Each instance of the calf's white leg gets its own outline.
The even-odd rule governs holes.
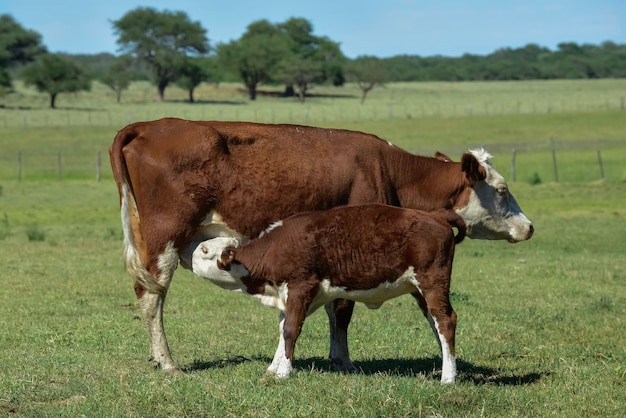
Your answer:
[[[284,332],[285,315],[282,311],[279,318],[279,341],[278,346],[271,364],[270,365],[267,370],[268,374],[276,376],[278,378],[285,378],[289,376],[293,368],[291,361],[286,356]]]
[[[455,355],[453,351],[454,347],[454,343],[452,341],[452,348],[449,342],[449,339],[444,336],[440,330],[437,320],[429,313],[428,316],[429,322],[433,325],[433,329],[440,345],[442,356],[442,372],[441,383],[448,384],[455,383],[456,373],[457,375]]]

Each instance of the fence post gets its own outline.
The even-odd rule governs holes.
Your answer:
[[[22,151],[18,152],[18,162],[17,160],[18,166],[18,182],[21,182],[22,178]]]
[[[603,163],[600,149],[597,150],[597,155],[600,173],[600,178],[603,179],[605,178],[604,173]]]
[[[99,182],[101,181],[101,152],[99,151],[97,151],[96,166],[96,181]]]
[[[511,181],[516,181],[516,150],[514,147],[512,151],[511,170]]]
[[[556,150],[554,145],[554,141],[552,139],[552,156],[553,166],[554,176],[555,182],[559,182],[558,173],[557,163],[556,156]]]

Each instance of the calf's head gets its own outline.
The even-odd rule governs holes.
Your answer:
[[[506,240],[512,243],[530,239],[535,231],[531,221],[525,216],[511,193],[505,180],[496,170],[490,162],[491,155],[481,148],[462,155],[462,169],[471,186],[461,207],[455,207],[456,212],[465,220],[467,228],[467,236],[474,239]]]
[[[248,274],[244,266],[238,263],[232,263],[232,258],[225,263],[223,254],[230,250],[229,254],[234,254],[234,248],[238,246],[239,242],[236,238],[228,237],[217,237],[200,243],[194,250],[191,259],[191,263],[192,271],[199,276],[208,279],[214,284],[228,290],[236,290],[243,289],[243,284],[240,279]]]

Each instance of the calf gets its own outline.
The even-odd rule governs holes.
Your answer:
[[[191,256],[192,271],[227,289],[244,292],[257,298],[265,305],[277,308],[281,311],[279,323],[280,342],[268,372],[280,378],[288,377],[293,368],[294,348],[305,318],[323,305],[337,299],[345,299],[365,303],[371,310],[380,307],[386,300],[408,293],[415,298],[434,331],[442,352],[442,383],[454,383],[456,374],[455,351],[455,330],[457,317],[449,301],[449,290],[455,245],[465,237],[465,224],[462,218],[453,212],[443,210],[432,213],[377,204],[370,205],[339,207],[330,210],[297,214],[271,226],[266,233],[242,246],[233,237],[222,237],[205,241],[198,245]],[[458,234],[454,236],[451,226],[458,228]]]

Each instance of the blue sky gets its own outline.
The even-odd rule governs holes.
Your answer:
[[[340,44],[343,52],[351,58],[361,55],[387,57],[401,54],[459,56],[465,53],[484,55],[503,47],[520,47],[532,42],[554,50],[560,42],[599,44],[607,40],[626,44],[626,0],[561,0],[489,1],[431,0],[427,1],[407,0],[281,0],[277,1],[245,0],[189,0],[140,2],[131,0],[105,0],[101,1],[79,0],[0,0],[0,14],[10,14],[24,27],[39,32],[43,37],[43,42],[51,52],[86,53],[110,52],[117,53],[117,45],[111,22],[120,18],[134,8],[147,6],[162,10],[185,11],[192,21],[199,21],[206,30],[211,45],[237,39],[245,32],[247,24],[260,19],[266,19],[272,22],[282,22],[291,17],[304,17],[314,25],[314,34],[327,36]]]

